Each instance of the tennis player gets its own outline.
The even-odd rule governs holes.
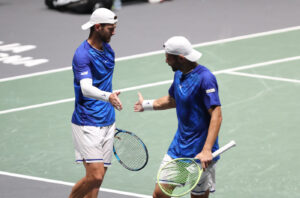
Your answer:
[[[218,135],[222,120],[221,105],[218,93],[218,85],[215,76],[205,67],[196,62],[203,54],[193,49],[190,43],[185,37],[179,36],[175,36],[167,40],[164,45],[166,58],[166,62],[172,69],[175,73],[173,82],[169,90],[169,94],[161,98],[154,100],[144,100],[142,95],[138,92],[139,98],[138,102],[134,106],[134,112],[141,112],[147,110],[163,110],[172,108],[176,108],[178,123],[178,128],[169,148],[167,153],[162,161],[161,167],[174,158],[197,158],[201,160],[201,165],[205,170],[201,177],[200,181],[196,187],[191,193],[191,198],[207,198],[210,192],[215,191],[215,168],[218,158],[212,159],[212,153],[219,148],[218,141]],[[170,197],[163,193],[156,183],[153,198],[165,198]]]
[[[96,198],[108,166],[110,166],[111,162],[113,146],[113,141],[115,130],[115,109],[122,110],[122,104],[118,98],[119,92],[112,93],[112,80],[115,63],[115,55],[113,50],[109,44],[111,37],[115,34],[115,30],[117,21],[117,16],[110,10],[103,8],[99,8],[92,13],[89,21],[82,26],[83,30],[91,29],[88,39],[83,42],[77,49],[74,55],[72,64],[73,66],[75,98],[75,107],[72,118],[72,133],[75,151],[76,162],[83,163],[87,174],[79,181],[74,186],[69,197],[72,198]]]

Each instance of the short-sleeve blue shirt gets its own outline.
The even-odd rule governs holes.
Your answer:
[[[74,55],[72,64],[73,68],[74,79],[75,107],[72,118],[72,123],[82,126],[107,126],[113,124],[115,121],[115,112],[113,106],[108,102],[97,100],[92,98],[88,98],[83,96],[80,85],[80,80],[87,78],[91,78],[93,82],[93,85],[103,91],[112,92],[112,83],[113,73],[115,62],[115,57],[114,52],[108,43],[103,43],[103,51],[98,50],[94,48],[85,40],[77,49]]]
[[[218,93],[218,85],[215,77],[205,66],[199,65],[188,73],[183,75],[181,71],[175,71],[174,80],[169,90],[169,95],[175,99],[176,103],[176,109],[178,121],[178,128],[173,140],[168,150],[168,154],[173,158],[187,157],[194,158],[202,149],[206,140],[211,117],[208,112],[208,109],[214,106],[219,106],[221,105]],[[217,139],[213,147],[212,152],[213,152],[219,148]]]

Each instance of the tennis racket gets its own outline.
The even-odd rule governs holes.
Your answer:
[[[145,144],[143,142],[140,138],[133,133],[125,130],[119,129],[117,127],[114,139],[113,151],[116,158],[122,166],[129,170],[134,171],[138,171],[144,168],[146,165],[148,161],[148,151]]]
[[[171,197],[179,197],[184,195],[188,193],[195,188],[199,181],[200,180],[203,169],[199,166],[200,160],[193,158],[176,158],[165,164],[159,171],[157,177],[157,182],[161,190],[167,195]],[[213,158],[214,158],[222,153],[235,146],[237,144],[233,141],[230,142],[213,153],[212,154]]]

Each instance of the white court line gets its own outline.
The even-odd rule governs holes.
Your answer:
[[[19,174],[12,173],[0,171],[0,175],[11,176],[9,177],[14,177],[31,180],[43,182],[57,184],[69,186],[74,186],[74,183],[61,181],[57,180],[47,179],[38,177],[30,176]],[[145,195],[141,194],[133,193],[122,191],[109,189],[105,188],[101,188],[100,191],[112,193],[126,195],[135,197],[146,198],[151,198],[152,196]]]
[[[215,75],[227,73],[232,72],[259,67],[273,65],[271,64],[276,64],[280,63],[293,61],[298,60],[300,60],[300,56],[295,56],[297,57],[292,57],[275,60],[260,63],[248,65],[241,66],[228,69],[221,70],[213,72]],[[16,108],[0,111],[0,115],[2,114],[6,114],[10,113],[15,112],[42,107],[54,105],[74,101],[74,97],[72,98],[65,99],[49,102],[33,105],[22,107]],[[114,91],[119,91],[124,92],[136,90],[151,87],[167,84],[171,84],[173,80],[165,80],[167,81],[163,81],[136,86],[127,88],[120,89]]]
[[[0,79],[0,82],[3,82],[15,80],[26,78],[37,76],[51,74],[51,73],[55,73],[63,71],[71,70],[73,68],[70,66],[68,67],[64,67],[59,69],[47,70],[48,71],[37,72],[29,74],[16,76],[12,77],[4,78]]]
[[[279,77],[266,76],[264,75],[253,74],[238,72],[226,72],[226,74],[235,75],[249,77],[255,78],[266,79],[278,81],[282,81],[296,83],[300,83],[300,80],[292,79],[285,78]]]
[[[247,39],[276,34],[292,31],[299,30],[300,26],[296,26],[292,27],[269,31],[258,33],[241,36],[234,37],[226,39],[222,39],[214,41],[197,44],[194,44],[193,47],[200,47],[207,46],[224,43],[230,42]],[[4,82],[9,81],[26,78],[54,73],[64,71],[70,70],[73,68],[70,66],[66,67],[64,67],[59,69],[47,70],[49,71],[38,72],[30,74],[22,75],[0,79],[0,82]],[[124,57],[116,58],[116,62],[125,60],[129,60],[139,58],[145,57],[153,55],[160,54],[164,53],[164,50],[158,50],[160,51],[155,51],[151,52],[138,54]]]
[[[15,112],[31,109],[39,108],[42,107],[54,105],[64,103],[70,102],[74,101],[74,97],[72,98],[64,99],[60,100],[56,100],[56,101],[49,102],[33,105],[31,105],[23,107],[16,108],[0,111],[0,115],[3,114],[5,114]]]
[[[16,108],[0,111],[0,115],[9,113],[21,111],[30,109],[34,109],[36,108],[48,106],[64,103],[71,102],[75,100],[74,96],[73,98],[71,98],[59,100],[33,105],[22,107]],[[172,80],[166,80],[168,81],[163,81],[154,83],[146,84],[138,86],[131,87],[117,90],[113,90],[116,91],[125,92],[129,91],[136,90],[149,87],[158,86],[160,85],[172,83]]]
[[[267,66],[280,63],[288,62],[298,60],[300,60],[300,56],[293,56],[295,57],[291,57],[279,59],[274,60],[260,63],[252,64],[248,65],[240,66],[234,68],[226,69],[214,72],[213,72],[215,75],[218,74],[230,72],[238,71],[242,70],[255,68],[258,67]]]
[[[281,29],[269,31],[259,33],[249,34],[247,35],[234,37],[226,39],[219,40],[197,44],[193,45],[193,47],[197,47],[208,46],[216,44],[231,42],[241,40],[252,38],[260,37],[269,35],[282,33],[292,31],[299,30],[300,28],[300,26],[296,26],[292,27]]]
[[[166,84],[170,84],[174,81],[172,80],[165,80],[167,81],[163,81],[147,84],[146,84],[138,86],[127,88],[116,90],[117,91],[124,92],[136,90],[145,88],[157,86]]]

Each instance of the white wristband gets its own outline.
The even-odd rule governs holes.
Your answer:
[[[154,110],[153,107],[154,100],[144,100],[142,104],[142,105],[145,111],[146,110]]]

